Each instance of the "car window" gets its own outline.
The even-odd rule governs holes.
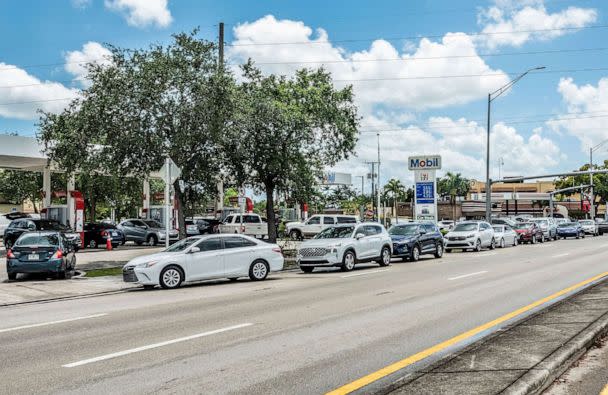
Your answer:
[[[505,228],[502,226],[493,226],[494,231],[500,233],[504,232]]]
[[[368,225],[363,227],[363,232],[365,235],[366,236],[372,236],[381,233],[381,231],[379,227],[371,225]]]
[[[335,224],[335,219],[332,217],[324,217],[323,220],[323,224]]]
[[[390,228],[389,233],[390,235],[407,236],[417,235],[418,233],[418,225],[414,224],[409,224],[405,225],[396,225]]]
[[[219,237],[214,237],[212,238],[205,239],[200,242],[200,243],[196,245],[200,250],[201,252],[208,251],[213,251],[222,249],[221,241]]]
[[[246,223],[260,223],[260,217],[253,215],[246,215],[244,216],[243,217],[243,222]]]
[[[9,228],[15,228],[20,229],[25,228],[25,221],[21,220],[15,220],[10,223]]]
[[[147,227],[146,223],[142,221],[138,220],[133,220],[131,221],[132,225],[130,226],[145,226]]]
[[[311,225],[315,225],[320,224],[320,217],[316,216],[313,216],[308,220],[307,224]]]
[[[230,215],[225,218],[224,223],[225,223],[229,224],[233,222],[233,215]]]
[[[59,238],[57,234],[47,234],[29,233],[25,233],[19,238],[15,244],[17,246],[59,246]]]
[[[128,221],[124,222],[123,222],[122,226],[130,227],[134,226],[132,222]]]
[[[244,242],[243,244],[244,239],[240,237],[236,236],[233,236],[229,237],[224,237],[223,240],[224,244],[224,248],[227,249],[245,247]]]
[[[427,225],[423,225],[422,228],[428,233],[435,233],[436,231],[436,229],[434,225],[428,224]]]
[[[340,224],[353,224],[357,222],[355,218],[351,217],[337,217],[337,223]]]
[[[351,237],[353,232],[354,228],[353,226],[340,226],[338,227],[331,227],[327,228],[318,234],[313,238],[318,239],[324,239],[343,238],[347,238]],[[359,232],[361,232],[361,228],[359,228]]]

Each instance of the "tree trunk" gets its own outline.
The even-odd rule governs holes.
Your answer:
[[[91,222],[95,222],[96,205],[96,201],[95,199],[91,199],[90,204],[90,213],[89,219]]]
[[[183,195],[180,189],[179,180],[177,180],[173,183],[175,194],[175,199],[177,203],[177,217],[178,221],[179,235],[180,239],[187,238],[186,231],[185,218],[184,213],[184,209],[185,205],[183,201]]]
[[[268,228],[268,234],[269,242],[276,243],[277,237],[277,228],[275,223],[276,221],[274,209],[274,202],[273,198],[274,194],[274,184],[270,183],[265,183],[266,195],[266,212]]]
[[[38,208],[37,207],[35,197],[31,199],[33,208],[34,209],[34,213],[38,214],[39,212]]]

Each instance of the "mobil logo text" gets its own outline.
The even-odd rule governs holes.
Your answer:
[[[437,155],[432,156],[420,156],[412,157],[408,158],[408,166],[409,170],[420,170],[424,169],[428,170],[433,169],[441,169],[441,157]]]

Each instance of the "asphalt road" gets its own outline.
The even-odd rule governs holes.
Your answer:
[[[275,275],[266,282],[207,282],[172,291],[137,291],[91,298],[0,308],[0,377],[3,393],[74,393],[182,393],[313,394],[326,392],[590,277],[608,271],[608,237],[588,238],[581,240],[570,240],[477,253],[451,253],[440,260],[426,259],[416,263],[396,262],[387,269],[365,264],[353,272],[328,271],[303,274],[295,271]]]

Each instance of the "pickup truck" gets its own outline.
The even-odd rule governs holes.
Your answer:
[[[319,233],[326,228],[332,226],[340,224],[356,224],[359,222],[358,217],[350,215],[333,215],[322,214],[318,215],[314,215],[304,222],[288,222],[286,225],[286,232],[292,240],[301,240],[307,237],[312,237]]]
[[[243,234],[255,237],[268,237],[268,224],[262,220],[262,218],[257,214],[249,213],[247,214],[230,214],[225,219],[218,227],[219,233],[232,233]]]

